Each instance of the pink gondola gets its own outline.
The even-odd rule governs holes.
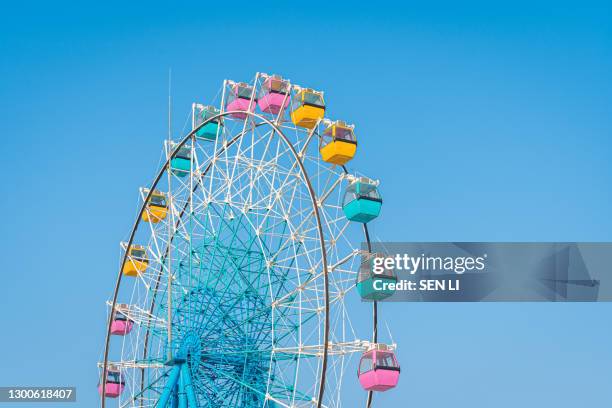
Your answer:
[[[290,99],[289,90],[290,92],[290,86],[288,81],[284,80],[278,75],[273,75],[267,78],[262,85],[261,91],[258,102],[259,108],[264,112],[276,115],[282,110],[283,110],[289,105]]]
[[[226,111],[242,111],[240,112],[231,114],[230,116],[240,119],[244,119],[247,117],[247,113],[240,113],[243,112],[253,112],[258,99],[251,100],[253,89],[251,85],[244,83],[237,83],[232,86],[226,107]]]
[[[116,335],[122,336],[126,335],[130,333],[133,327],[134,322],[125,314],[125,310],[127,310],[127,305],[118,304],[116,308],[111,325],[111,334]]]
[[[99,384],[98,387],[99,394],[109,398],[116,398],[121,395],[125,387],[125,382],[122,376],[118,370],[109,368],[107,371],[107,378],[104,391],[102,387],[102,383]]]
[[[360,361],[358,373],[359,382],[366,391],[386,391],[396,386],[398,382],[400,373],[400,367],[393,351],[387,350],[387,346],[379,345],[377,348],[370,350],[363,354]]]

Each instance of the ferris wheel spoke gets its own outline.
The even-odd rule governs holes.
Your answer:
[[[262,400],[266,399],[265,386],[263,383],[258,384],[260,387],[253,386],[253,383],[237,377],[228,373],[232,370],[224,370],[218,369],[219,365],[202,362],[201,367],[215,374],[220,378],[226,379],[228,384],[232,384],[242,390],[241,395],[246,390],[257,395]],[[258,370],[255,370],[256,375],[261,375],[265,369],[263,367]],[[233,362],[227,360],[223,362],[232,368]],[[216,387],[214,390],[222,397],[223,393],[218,391]],[[238,365],[244,364],[243,360],[239,360]]]

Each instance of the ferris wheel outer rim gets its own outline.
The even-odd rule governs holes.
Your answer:
[[[315,215],[321,248],[322,261],[324,274],[325,308],[325,316],[323,358],[319,383],[319,395],[317,401],[317,408],[321,408],[324,394],[327,367],[330,319],[329,321],[329,289],[327,256],[322,224],[315,193],[303,163],[292,143],[277,125],[259,114],[249,111],[224,111],[204,121],[183,138],[174,148],[154,179],[148,192],[139,210],[126,245],[128,249],[132,244],[147,203],[151,197],[154,190],[164,174],[170,166],[172,160],[184,144],[195,135],[198,130],[208,123],[216,119],[238,113],[257,118],[271,126],[279,135],[288,147],[299,166],[310,195]],[[108,359],[113,311],[116,305],[123,273],[120,267],[115,287],[107,326],[101,384],[103,392],[106,388],[108,367]],[[125,251],[120,265],[124,265],[127,260],[128,251]],[[105,408],[106,397],[101,394],[101,407]]]

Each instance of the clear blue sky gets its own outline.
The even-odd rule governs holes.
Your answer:
[[[385,202],[382,217],[371,226],[381,240],[434,241],[612,241],[612,5],[608,2],[523,1],[497,2],[490,1],[346,4],[319,2],[227,2],[200,2],[186,4],[113,2],[3,5],[0,20],[0,134],[2,182],[2,283],[0,293],[0,385],[77,385],[80,407],[96,406],[97,361],[102,351],[106,311],[104,301],[110,297],[119,259],[118,242],[125,238],[136,211],[137,188],[150,182],[158,165],[166,130],[167,72],[173,70],[175,134],[179,136],[192,101],[214,97],[223,79],[248,80],[258,71],[281,74],[298,83],[326,90],[330,115],[356,122],[360,145],[354,167],[381,180]],[[604,407],[612,404],[612,305],[603,304],[385,304],[382,308],[400,348],[402,370],[401,387],[380,397],[378,407]],[[362,393],[355,393],[353,406],[361,406]],[[349,387],[357,390],[354,375],[348,374]]]

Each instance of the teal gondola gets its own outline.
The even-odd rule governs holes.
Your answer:
[[[175,156],[171,161],[171,166],[173,174],[179,177],[185,177],[190,172],[191,168],[191,147],[182,146],[179,150]]]
[[[351,221],[363,223],[367,223],[379,216],[382,205],[382,199],[376,187],[377,183],[364,177],[361,177],[352,182],[347,188],[344,198],[343,209],[345,216]]]
[[[221,119],[217,118],[207,123],[196,131],[196,136],[203,139],[214,141],[221,130],[220,128],[223,124]],[[210,106],[196,105],[194,113],[194,128],[198,128],[205,121],[219,114],[220,112],[217,108]]]
[[[363,258],[357,278],[356,287],[361,298],[365,300],[379,301],[387,298],[394,294],[394,289],[390,289],[388,283],[397,283],[397,277],[393,270],[384,269],[381,273],[374,273],[373,266],[374,259],[380,257],[384,257],[384,254],[374,254],[368,253]]]

